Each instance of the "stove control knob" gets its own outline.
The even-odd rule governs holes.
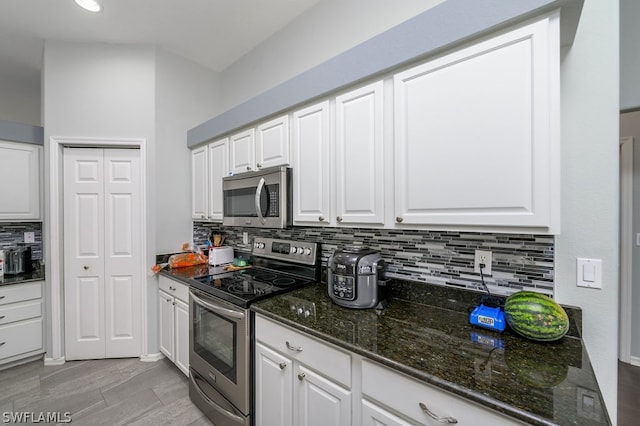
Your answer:
[[[303,313],[303,310],[300,306],[297,310],[297,312],[299,315]]]
[[[259,248],[264,249],[265,247],[265,243],[259,243]]]
[[[306,255],[310,255],[312,250],[310,249],[312,248],[305,248],[304,250],[304,254]]]
[[[310,312],[309,310],[305,310],[304,313],[304,317],[308,317],[310,316]]]

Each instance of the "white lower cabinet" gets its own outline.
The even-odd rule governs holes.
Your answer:
[[[320,341],[256,315],[255,391],[256,425],[311,426],[340,425],[350,425],[352,416],[351,369],[351,356],[346,352]]]
[[[363,418],[367,420],[363,424],[386,425],[398,425],[415,424],[426,425],[451,424],[456,423],[460,425],[522,425],[522,423],[459,397],[416,380],[367,360],[363,360],[362,369]],[[381,420],[370,420],[371,416]]]
[[[44,353],[43,341],[42,292],[43,281],[19,284],[8,285],[0,287],[0,366],[10,364],[25,358]]]
[[[314,426],[337,425],[393,426],[453,424],[466,425],[522,425],[522,422],[368,360],[330,344],[256,314],[255,321],[255,426]]]
[[[186,285],[163,276],[159,276],[159,312],[160,320],[159,341],[160,351],[175,364],[188,377],[189,367],[189,322],[188,287]]]

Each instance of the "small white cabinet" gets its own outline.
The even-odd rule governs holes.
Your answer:
[[[187,377],[189,373],[189,309],[188,286],[164,276],[159,276],[159,325],[160,349],[163,354],[173,362]]]
[[[259,124],[256,128],[251,128],[230,136],[230,168],[232,173],[236,174],[289,164],[290,139],[289,116],[284,115]]]
[[[201,147],[192,150],[192,218],[196,220],[206,220],[221,221],[223,214],[223,198],[222,179],[228,175],[229,163],[229,138],[224,138]]]
[[[341,224],[367,224],[384,225],[385,179],[384,150],[384,123],[383,82],[378,81],[372,84],[351,91],[336,98],[336,130],[335,171],[336,223]]]
[[[306,107],[293,113],[292,128],[292,141],[293,193],[293,223],[300,225],[326,225],[331,222],[330,201],[330,196],[332,145],[329,105],[329,100]]]
[[[36,221],[41,220],[41,203],[42,193],[41,189],[42,171],[42,146],[30,144],[4,141],[0,140],[0,183],[0,201],[0,221]]]
[[[43,281],[0,286],[0,368],[4,365],[10,365],[22,359],[38,355],[44,353],[43,339],[42,295]]]
[[[208,178],[208,148],[206,145],[192,150],[191,154],[192,158],[191,162],[192,180],[192,219],[207,219],[208,201],[209,197]]]
[[[559,182],[559,43],[557,14],[504,33],[394,75],[395,187],[395,220],[399,225],[460,225],[552,229],[558,224]]]
[[[256,315],[255,393],[256,425],[310,426],[341,425],[350,425],[352,413],[351,372],[351,358],[349,354],[330,345]]]
[[[208,218],[217,221],[222,221],[223,217],[223,184],[222,179],[228,175],[229,161],[229,155],[228,150],[229,142],[228,138],[224,138],[208,145],[208,170],[209,176],[208,207]]]

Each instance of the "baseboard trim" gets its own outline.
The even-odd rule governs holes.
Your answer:
[[[66,361],[65,357],[55,358],[44,357],[44,365],[47,366],[56,366],[65,364]]]
[[[629,361],[628,363],[634,366],[639,367],[640,367],[640,357],[635,356],[631,356],[629,357]]]
[[[140,361],[145,362],[156,362],[166,357],[161,353],[159,351],[158,353],[141,355],[140,357]]]

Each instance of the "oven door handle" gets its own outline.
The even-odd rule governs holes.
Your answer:
[[[190,294],[194,301],[199,304],[210,310],[219,314],[227,317],[241,320],[245,318],[245,314],[240,312],[235,311],[230,309],[220,307],[206,302],[192,292]]]
[[[263,216],[261,210],[260,201],[263,189],[265,184],[265,180],[263,176],[260,180],[256,190],[255,199],[255,207],[257,215],[263,225],[267,222],[266,221]]]
[[[197,383],[193,375],[190,373],[189,377],[196,390],[200,395],[208,404],[212,408],[218,412],[226,417],[234,420],[235,422],[244,424],[246,420],[241,417],[225,410],[220,407],[213,401],[207,396]]]

